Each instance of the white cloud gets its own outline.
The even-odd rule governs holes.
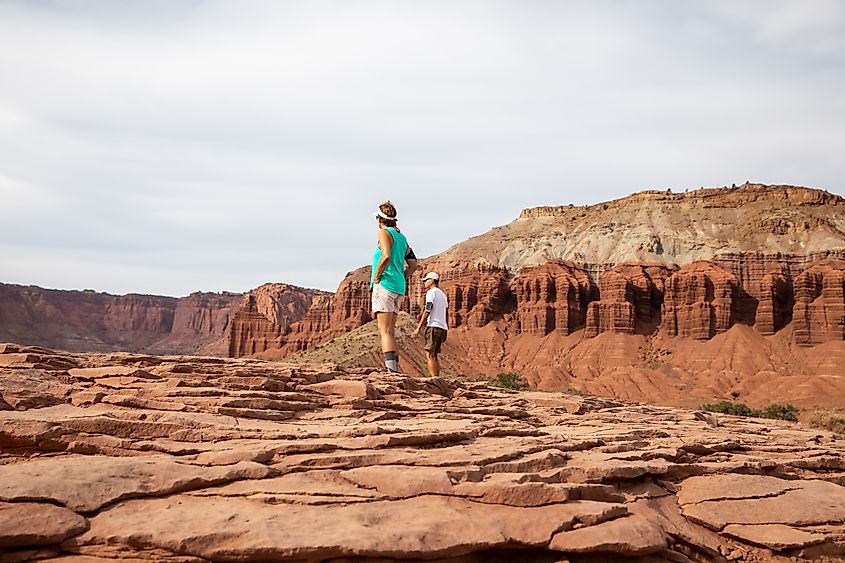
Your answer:
[[[0,3],[0,192],[7,211],[26,208],[35,215],[4,213],[0,235],[15,263],[0,269],[0,281],[85,287],[177,293],[206,288],[244,290],[265,281],[284,281],[333,289],[346,271],[368,262],[374,239],[372,207],[387,196],[396,201],[417,253],[425,256],[515,217],[523,207],[542,204],[590,203],[653,187],[690,188],[751,180],[807,184],[842,193],[845,112],[841,2],[548,2],[284,2]],[[56,274],[57,255],[68,267]]]

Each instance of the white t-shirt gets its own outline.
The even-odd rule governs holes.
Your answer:
[[[437,287],[433,287],[426,292],[425,307],[429,314],[427,326],[432,327],[438,327],[448,331],[447,318],[447,309],[448,305],[447,298],[444,292]]]

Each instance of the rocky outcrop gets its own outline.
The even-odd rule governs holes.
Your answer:
[[[555,332],[567,335],[585,324],[588,304],[597,297],[596,287],[585,270],[570,263],[558,262],[551,262],[543,266],[523,269],[510,285],[516,305],[514,316],[514,330],[516,334],[526,333],[543,336]]]
[[[282,357],[310,349],[362,325],[372,320],[371,310],[370,268],[366,267],[348,273],[334,294],[323,294],[313,300],[309,308],[300,321],[292,323],[281,330],[280,344],[275,352],[272,345],[263,349],[272,352],[265,357]]]
[[[585,336],[591,338],[608,331],[628,334],[653,332],[660,323],[665,284],[667,280],[677,268],[672,268],[661,265],[622,264],[614,267],[602,275],[599,285],[600,300],[590,303],[588,309]]]
[[[770,186],[749,183],[733,188],[700,189],[682,193],[647,191],[616,200],[587,206],[564,206],[527,209],[514,221],[454,246],[437,258],[444,262],[470,263],[479,260],[514,270],[541,265],[552,260],[565,260],[584,266],[591,264],[612,266],[626,262],[685,266],[696,261],[713,260],[720,256],[765,252],[771,255],[793,256],[801,259],[822,253],[845,250],[845,198],[824,191],[792,186]]]
[[[467,563],[522,561],[527,563],[621,561],[662,563],[692,561],[832,561],[845,550],[845,493],[841,439],[829,432],[805,429],[791,422],[758,420],[561,393],[514,392],[463,379],[419,378],[364,369],[339,369],[331,365],[295,365],[249,359],[59,354],[42,349],[0,345],[0,399],[15,409],[0,410],[0,549],[3,560],[252,561],[433,561]],[[17,385],[23,373],[30,385]]]
[[[328,317],[320,314],[321,308],[327,309],[331,299],[329,293],[282,284],[265,284],[247,294],[231,323],[228,353],[230,357],[238,357],[259,353],[269,349],[282,349],[287,342],[283,337],[291,332],[291,326],[304,319],[306,323],[302,329],[319,332],[328,325]],[[295,347],[292,352],[298,351]]]
[[[0,339],[76,351],[106,351],[117,350],[158,353],[213,353],[225,355],[228,345],[229,322],[239,305],[242,295],[232,293],[196,293],[183,298],[131,294],[118,296],[90,291],[65,291],[0,283]]]
[[[441,273],[440,289],[444,291],[449,301],[449,317],[450,327],[455,328],[462,326],[473,327],[481,327],[513,309],[513,302],[509,287],[510,275],[508,269],[493,267],[486,264],[449,268],[443,265],[426,261],[410,284],[409,293],[411,297],[409,310],[413,316],[418,316],[424,299],[425,289],[419,279],[426,271],[436,271]]]
[[[795,283],[795,303],[793,312],[794,334],[796,342],[803,345],[810,345],[830,341],[842,341],[845,337],[845,261],[822,261],[809,268],[798,277]]]
[[[143,350],[148,353],[163,354],[197,353],[206,355],[227,356],[229,342],[228,335],[231,321],[240,305],[241,295],[232,293],[204,293],[198,292],[177,300],[170,332],[162,339]]]
[[[707,262],[697,262],[678,271],[666,281],[662,318],[667,334],[671,336],[683,336],[701,340],[706,340],[729,329],[740,320],[740,307],[741,289],[735,276],[719,267]]]

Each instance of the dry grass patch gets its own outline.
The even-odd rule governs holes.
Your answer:
[[[818,410],[808,414],[803,422],[808,426],[812,428],[828,430],[838,434],[845,434],[845,414],[841,412],[828,410]]]

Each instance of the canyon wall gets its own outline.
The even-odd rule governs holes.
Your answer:
[[[523,211],[517,220],[462,242],[421,262],[411,281],[404,309],[416,318],[424,290],[419,277],[426,271],[437,271],[449,300],[450,327],[473,329],[494,325],[506,338],[558,335],[564,337],[582,330],[584,338],[594,338],[605,333],[678,336],[707,341],[737,325],[749,325],[762,335],[773,335],[790,326],[793,341],[801,347],[842,340],[845,327],[842,279],[845,260],[845,199],[821,190],[796,187],[746,184],[737,188],[700,189],[686,194],[652,190],[592,206],[540,207]],[[238,357],[267,352],[283,357],[310,350],[371,321],[368,266],[348,273],[334,294],[282,284],[266,284],[246,294],[196,293],[183,298],[136,295],[116,296],[88,291],[64,291],[0,284],[0,340],[77,351],[127,351],[163,354],[195,353]]]
[[[230,322],[240,308],[243,295],[235,293],[208,293],[198,292],[182,298],[133,294],[119,296],[91,291],[68,291],[0,283],[0,340],[78,352],[123,351],[156,354],[198,354],[226,356],[229,350]]]
[[[340,293],[334,295],[317,290],[306,289],[284,284],[265,284],[251,291],[244,296],[239,309],[232,320],[230,331],[228,354],[231,358],[259,353],[269,349],[283,349],[291,353],[303,350],[308,346],[297,341],[296,333],[321,334],[331,325],[331,310]],[[360,303],[356,303],[356,309],[360,309]],[[350,315],[354,308],[349,307]]]
[[[738,325],[748,325],[767,337],[794,325],[794,341],[801,346],[842,339],[842,292],[837,261],[845,260],[845,199],[822,190],[791,186],[746,183],[738,187],[710,188],[681,193],[651,190],[591,206],[548,206],[524,210],[516,220],[458,244],[422,262],[412,278],[405,310],[417,317],[424,289],[418,275],[431,270],[441,273],[441,287],[449,299],[450,327],[480,328],[493,323],[506,337],[559,335],[566,336],[582,329],[585,339],[608,333],[649,335],[659,333],[705,341]],[[276,349],[279,357],[311,349],[370,321],[369,267],[348,274],[334,295],[316,302],[301,320],[284,327],[267,327],[269,337],[235,342],[229,352],[238,355]],[[234,319],[233,334],[239,333],[240,318]]]
[[[826,260],[814,264],[798,276],[794,287],[795,303],[793,311],[794,335],[796,342],[805,345],[819,344],[830,341],[840,341],[845,339],[845,260]]]
[[[655,264],[607,264],[597,284],[590,273],[596,268],[558,261],[512,273],[505,269],[486,265],[443,270],[442,265],[425,260],[418,273],[433,270],[441,272],[440,286],[449,298],[449,328],[479,328],[498,320],[505,331],[514,336],[525,334],[542,337],[554,333],[565,336],[584,328],[584,338],[593,338],[604,332],[648,335],[663,330],[666,335],[708,340],[738,324],[755,327],[762,335],[772,335],[792,323],[796,344],[809,345],[845,338],[845,261],[825,258],[810,263],[787,256],[776,257],[755,253],[695,262],[684,267]],[[233,319],[230,355],[236,357],[276,349],[278,358],[308,350],[371,321],[368,267],[349,274],[334,294],[315,299],[300,320],[284,326],[273,323],[248,301]],[[417,318],[424,290],[416,275],[409,287],[410,298],[404,309]]]

